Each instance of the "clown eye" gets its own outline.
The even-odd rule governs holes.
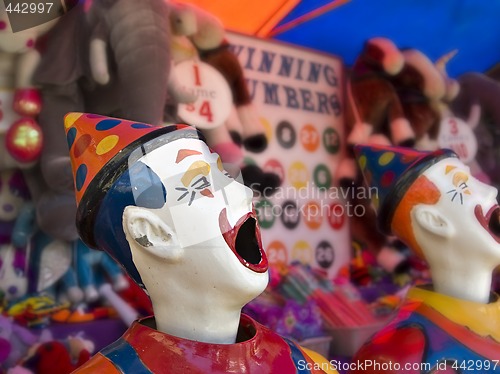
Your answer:
[[[181,192],[181,194],[176,201],[180,201],[186,198],[188,199],[188,207],[192,204],[197,194],[207,197],[214,197],[213,193],[207,188],[211,186],[211,184],[205,176],[201,176],[201,177],[194,181],[188,188],[184,187],[176,187],[175,189]]]
[[[197,190],[200,190],[210,186],[211,185],[210,183],[205,176],[203,176],[190,185],[193,187]]]
[[[235,179],[234,178],[229,172],[224,170],[224,175],[229,178],[231,179]]]

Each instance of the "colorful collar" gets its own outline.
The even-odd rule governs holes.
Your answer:
[[[492,302],[486,304],[473,302],[455,298],[418,287],[411,288],[407,295],[407,299],[420,301],[432,308],[454,323],[467,327],[474,333],[483,337],[489,336],[500,343],[500,297],[496,294],[492,294]]]

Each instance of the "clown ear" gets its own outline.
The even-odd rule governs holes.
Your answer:
[[[447,239],[453,236],[455,232],[455,228],[452,224],[440,210],[433,206],[427,205],[419,205],[414,207],[412,212],[413,220],[419,227],[426,231],[439,237]]]
[[[145,208],[134,206],[127,206],[124,211],[123,216],[123,228],[127,239],[131,247],[139,248],[140,250],[153,256],[162,261],[173,263],[178,262],[181,258],[183,254],[183,249],[179,244],[175,232],[153,212]]]

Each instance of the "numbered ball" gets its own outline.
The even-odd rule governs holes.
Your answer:
[[[39,125],[32,118],[25,118],[15,122],[10,128],[6,134],[5,145],[8,152],[17,162],[28,163],[38,160],[42,149],[43,139],[42,131]]]

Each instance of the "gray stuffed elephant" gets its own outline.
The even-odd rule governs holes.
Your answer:
[[[169,5],[163,0],[83,0],[70,12],[61,18],[48,35],[42,50],[42,59],[34,75],[34,80],[42,89],[43,106],[39,119],[44,135],[44,145],[40,165],[46,188],[37,204],[37,217],[39,225],[48,234],[61,240],[73,240],[78,237],[74,223],[76,207],[73,189],[73,181],[67,143],[64,131],[63,118],[67,112],[87,112],[129,119],[134,121],[158,124],[162,122],[164,106],[168,98],[167,88],[171,64],[170,41]]]

